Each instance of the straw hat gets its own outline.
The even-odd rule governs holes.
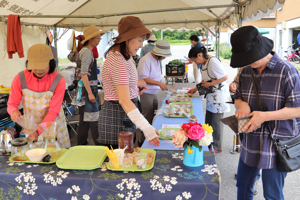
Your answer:
[[[170,49],[170,45],[167,41],[163,40],[158,40],[153,50],[151,51],[157,56],[159,56],[168,57],[172,55]]]
[[[155,41],[153,42],[157,41],[157,40],[154,34],[153,34],[149,37],[148,41]]]
[[[28,49],[27,56],[28,63],[27,64],[27,68],[28,70],[39,69],[44,69],[49,66],[49,64],[50,60],[54,59],[54,58],[51,47],[45,44],[35,44]]]
[[[84,44],[87,41],[94,37],[97,37],[95,36],[99,35],[101,36],[105,34],[105,31],[99,31],[99,29],[94,25],[92,25],[84,29],[84,35],[85,39],[80,43]]]
[[[257,29],[253,26],[245,26],[236,30],[231,36],[232,54],[230,66],[234,68],[239,67],[243,67],[253,63],[263,58],[269,54],[272,51],[273,47],[273,41],[265,37],[261,36],[261,35]]]
[[[119,21],[118,26],[118,30],[119,34],[117,38],[116,36],[115,43],[117,44],[128,40],[136,37],[146,35],[146,36],[148,39],[151,33],[152,35],[152,32],[145,27],[141,20],[137,17],[131,16],[126,16],[128,17],[124,17]]]

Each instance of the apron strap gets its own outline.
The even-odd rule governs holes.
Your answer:
[[[20,71],[22,72],[19,72],[19,77],[21,85],[22,90],[23,89],[27,89],[27,84],[25,78],[24,71]]]
[[[54,91],[59,82],[63,77],[61,74],[58,74],[55,78],[53,82],[52,83],[51,88],[50,86],[49,91],[52,91],[50,92],[54,93]]]

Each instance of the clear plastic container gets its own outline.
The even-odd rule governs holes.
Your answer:
[[[27,138],[17,138],[12,140],[11,153],[11,157],[16,161],[24,161],[28,160],[27,156],[25,154],[26,151],[29,150],[27,143]]]

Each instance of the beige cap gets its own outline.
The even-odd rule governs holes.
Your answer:
[[[39,69],[44,69],[49,66],[49,61],[54,58],[51,47],[45,44],[35,44],[28,49],[27,58],[28,62],[27,67],[28,70]]]
[[[148,41],[155,41],[153,42],[157,41],[157,40],[154,34],[153,34],[149,37]]]
[[[92,25],[84,29],[84,38],[85,38],[82,42],[81,41],[82,45],[87,41],[97,36],[98,35],[102,36],[103,35],[105,34],[105,31],[99,31],[99,29],[94,25]]]

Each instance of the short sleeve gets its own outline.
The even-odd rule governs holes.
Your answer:
[[[88,74],[88,70],[93,60],[93,56],[92,51],[91,52],[88,48],[84,48],[80,51],[79,56],[79,57],[81,61],[81,74]]]
[[[286,99],[285,104],[286,107],[300,107],[300,80],[298,71],[294,68],[296,67],[290,67],[292,68],[287,68],[291,70],[287,70],[284,82],[284,94]]]
[[[119,56],[116,58],[118,58],[112,66],[111,64],[110,72],[113,84],[113,86],[125,85],[129,85],[129,76],[130,76],[126,61]]]
[[[227,75],[227,73],[225,71],[224,67],[220,61],[215,57],[212,57],[210,60],[209,67],[208,65],[209,75],[213,78],[220,79]]]
[[[142,79],[149,78],[150,72],[150,66],[151,68],[150,64],[152,64],[148,61],[147,60],[146,58],[148,58],[148,56],[144,56],[140,61],[137,69],[138,73],[138,79]]]

